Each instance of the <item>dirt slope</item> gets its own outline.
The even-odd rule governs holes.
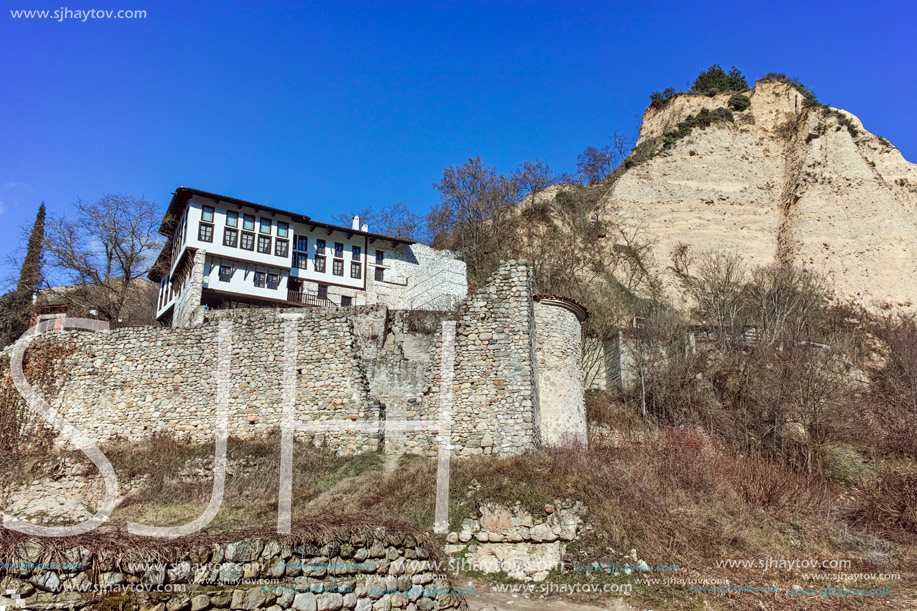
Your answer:
[[[747,110],[734,113],[734,122],[717,122],[705,128],[697,128],[669,148],[624,172],[611,186],[604,199],[605,210],[639,226],[655,244],[652,266],[661,271],[671,265],[671,255],[679,243],[687,244],[694,253],[725,249],[737,252],[751,265],[787,260],[815,269],[826,276],[840,299],[856,301],[872,308],[917,309],[917,165],[907,162],[890,143],[866,131],[856,117],[842,110],[806,106],[802,93],[782,82],[760,81],[746,94],[752,102]],[[663,135],[702,109],[726,108],[730,93],[709,97],[682,93],[660,109],[650,108],[645,112],[639,144],[656,144],[659,151]],[[674,280],[669,272],[669,285],[674,290]]]

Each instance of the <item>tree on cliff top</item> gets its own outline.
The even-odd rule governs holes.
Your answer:
[[[158,232],[160,215],[155,205],[147,200],[120,195],[105,195],[99,201],[91,203],[80,201],[74,204],[75,220],[56,218],[51,225],[46,243],[53,267],[59,271],[70,285],[53,291],[56,296],[84,310],[95,310],[102,319],[116,320],[132,300],[154,264],[164,242]]]
[[[13,342],[28,328],[33,310],[32,298],[42,281],[44,236],[46,210],[43,202],[40,206],[28,240],[27,249],[15,290],[0,298],[0,332],[2,336],[3,346]]]
[[[716,63],[707,70],[700,73],[696,79],[692,88],[692,92],[708,95],[724,92],[728,92],[743,91],[749,88],[746,80],[739,69],[733,66],[728,73]]]

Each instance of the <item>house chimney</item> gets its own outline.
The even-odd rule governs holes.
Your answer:
[[[358,215],[353,216],[352,225],[352,229],[357,230],[359,230],[360,226],[360,219]]]
[[[368,225],[367,223],[363,223],[361,227],[361,231],[366,232],[368,232]]]

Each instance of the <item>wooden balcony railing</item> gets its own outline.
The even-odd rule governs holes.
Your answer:
[[[288,291],[288,301],[295,304],[308,306],[323,307],[338,307],[335,303],[326,298],[313,293],[306,293],[302,292]]]

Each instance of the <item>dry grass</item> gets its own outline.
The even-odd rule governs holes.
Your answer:
[[[544,505],[557,499],[576,499],[586,503],[588,531],[568,547],[568,562],[618,561],[633,548],[649,564],[679,564],[681,577],[714,577],[745,585],[790,584],[791,574],[764,574],[759,570],[718,568],[714,563],[725,558],[860,558],[857,571],[904,571],[915,556],[911,548],[847,529],[834,506],[837,489],[814,475],[797,472],[784,464],[755,456],[739,456],[720,439],[694,430],[669,428],[624,442],[615,447],[594,444],[590,449],[543,449],[512,457],[453,460],[449,511],[455,531],[463,518],[476,516],[480,502],[519,503],[533,513],[544,515]],[[437,461],[405,455],[391,474],[383,472],[379,455],[339,457],[299,444],[294,453],[293,515],[299,535],[316,539],[376,525],[417,532],[432,531]],[[175,476],[188,466],[213,455],[211,446],[188,446],[161,437],[141,445],[113,447],[108,453],[122,477],[145,475],[149,486],[124,502],[113,516],[113,528],[121,529],[126,519],[160,525],[183,523],[200,514],[210,495],[210,476],[194,479]],[[233,440],[228,451],[231,468],[223,507],[203,537],[228,539],[275,532],[279,443],[270,437],[257,440]],[[636,587],[631,602],[658,609],[738,609],[754,608],[755,597],[689,593],[686,588]],[[863,501],[901,519],[913,497],[898,496],[882,505],[877,501],[900,483],[889,480]],[[143,548],[145,554],[171,554],[170,550],[122,538],[112,547],[111,536],[97,540],[88,537],[86,544],[117,554]],[[840,608],[834,600],[805,600],[809,608]],[[553,581],[583,580],[582,573],[552,574]],[[875,518],[863,513],[861,525],[875,527]],[[865,558],[886,558],[881,569]],[[766,608],[788,608],[772,601]],[[9,549],[9,532],[0,541]],[[876,599],[877,608],[889,601]],[[623,579],[598,575],[595,579]]]
[[[636,411],[627,407],[623,399],[615,394],[610,392],[592,390],[586,392],[585,403],[589,424],[608,427],[618,431],[631,431],[643,428],[643,423]]]
[[[114,467],[123,486],[130,481],[137,485],[122,500],[110,518],[116,529],[131,520],[160,525],[181,524],[199,515],[207,505],[212,489],[213,445],[183,443],[166,436],[158,436],[141,443],[118,442],[102,448]],[[231,530],[276,522],[279,480],[280,448],[279,434],[253,439],[230,439],[227,448],[227,479],[222,507],[211,525],[211,530]],[[382,469],[381,457],[373,453],[350,457],[336,456],[304,443],[296,442],[293,452],[293,508],[304,508],[315,498],[350,478]],[[18,454],[10,460],[9,468],[2,474],[2,484],[22,485],[36,479],[59,480],[66,472],[61,468],[64,457],[72,464],[83,466],[88,477],[97,478],[97,470],[81,452],[54,454],[43,452]]]
[[[877,481],[863,491],[851,516],[853,523],[878,530],[893,537],[914,543],[917,539],[917,472],[890,470]]]

